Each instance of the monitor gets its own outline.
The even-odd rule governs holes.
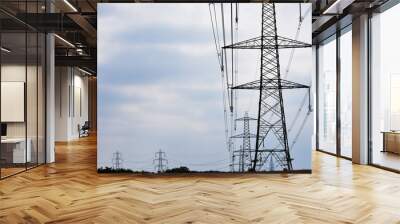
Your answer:
[[[7,124],[5,123],[1,123],[1,136],[7,136]]]

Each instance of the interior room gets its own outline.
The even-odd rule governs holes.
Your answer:
[[[89,123],[88,110],[89,102],[88,104],[89,96],[88,92],[89,90],[89,80],[91,79],[89,75],[85,73],[86,71],[81,69],[78,67],[67,67],[62,66],[54,68],[57,75],[55,81],[56,85],[55,100],[56,109],[55,110],[56,116],[55,131],[56,129],[55,138],[55,142],[63,142],[75,140],[88,134],[81,133],[82,126]]]

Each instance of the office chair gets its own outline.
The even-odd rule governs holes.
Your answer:
[[[87,137],[89,134],[90,124],[89,126],[89,121],[85,121],[85,122],[79,129],[79,138],[82,137]]]

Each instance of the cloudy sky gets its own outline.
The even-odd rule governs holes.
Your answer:
[[[113,4],[101,3],[98,8],[98,115],[99,119],[98,148],[98,166],[112,166],[113,153],[118,150],[122,153],[124,167],[136,170],[154,171],[154,153],[160,149],[166,153],[169,167],[186,166],[193,170],[229,170],[229,155],[225,142],[221,80],[211,26],[208,4]],[[261,23],[261,4],[239,4],[239,40],[245,40],[260,35]],[[294,39],[298,24],[299,13],[298,4],[277,4],[278,34]],[[311,49],[300,49],[295,52],[287,79],[311,85]],[[295,169],[310,169],[312,122],[311,115],[298,141],[292,149]],[[259,50],[246,50],[239,53],[239,83],[256,80],[259,75]],[[299,90],[285,93],[285,101],[288,126],[294,119],[306,91]],[[252,116],[256,116],[257,102],[256,91],[240,91],[238,103],[238,117],[246,111]],[[311,43],[311,13],[307,13],[298,40]],[[281,51],[281,69],[283,74],[287,67],[290,50]],[[297,122],[289,136],[289,140],[293,140],[298,128],[306,113],[303,109]],[[226,4],[226,18],[230,18],[230,4]],[[303,14],[309,8],[310,4],[303,4]],[[237,133],[241,133],[241,127],[238,122]],[[255,123],[251,128],[255,133]],[[220,12],[219,3],[216,9]]]

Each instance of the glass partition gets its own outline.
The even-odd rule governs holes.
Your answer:
[[[28,144],[28,151],[26,141],[26,98],[26,80],[27,68],[26,63],[27,55],[26,40],[26,32],[4,33],[1,34],[1,45],[2,49],[1,64],[1,104],[0,108],[1,114],[1,142],[0,146],[2,163],[1,172],[2,177],[6,177],[25,170],[27,162],[31,163],[31,152]]]
[[[36,32],[37,46],[37,64],[36,62],[37,70],[37,80],[36,78],[37,86],[37,110],[36,115],[37,113],[37,165],[44,164],[46,160],[46,154],[45,147],[46,149],[45,140],[45,126],[46,122],[45,119],[46,111],[45,113],[46,85],[45,71],[46,61],[46,38],[45,34],[40,32]],[[46,13],[46,0],[37,0],[34,10],[38,13]]]
[[[0,148],[0,178],[4,178],[36,166],[45,162],[45,57],[46,59],[45,46],[46,42],[45,35],[29,25],[15,19],[11,14],[6,14],[0,11],[0,45],[1,49],[0,64],[1,69],[0,78],[0,91],[1,95],[0,100],[1,141]],[[15,13],[38,13],[43,11],[44,1],[19,1],[18,4],[7,2],[0,2],[0,7],[4,6],[15,10]]]
[[[38,143],[37,138],[38,126],[37,121],[38,113],[38,104],[37,100],[38,94],[37,82],[38,78],[38,48],[37,49],[38,41],[38,34],[34,32],[28,32],[27,35],[27,62],[26,87],[27,95],[26,102],[27,124],[27,150],[30,151],[30,160],[27,164],[28,169],[29,168],[37,165],[38,159]]]

